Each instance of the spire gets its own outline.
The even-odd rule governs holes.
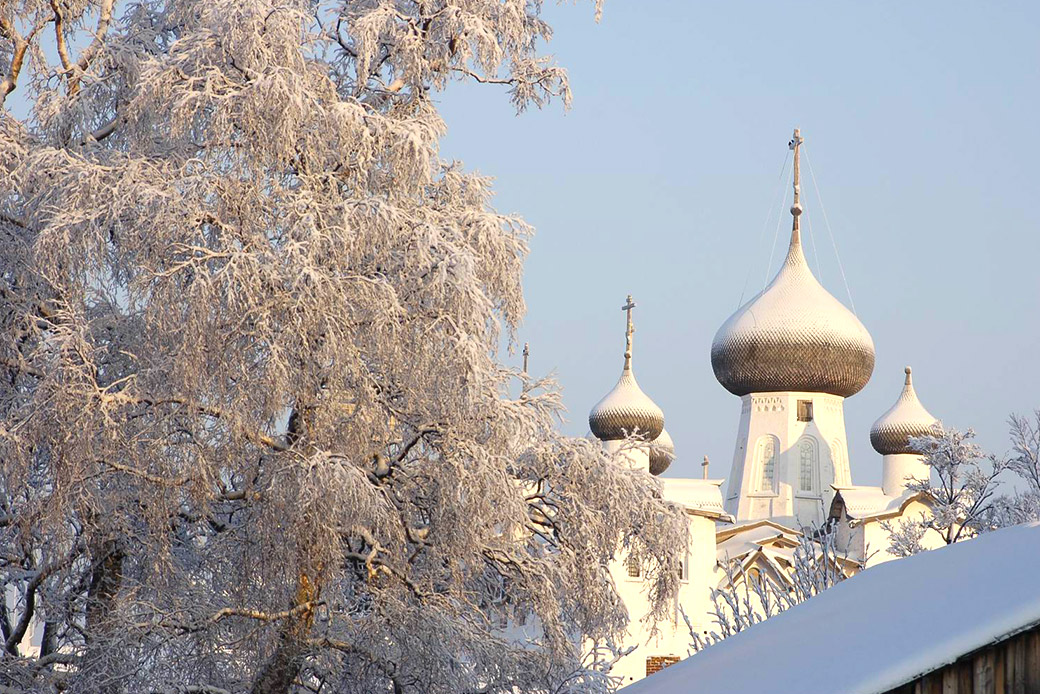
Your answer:
[[[794,151],[793,164],[793,202],[790,210],[793,217],[792,238],[791,242],[792,246],[800,242],[800,223],[799,219],[802,212],[802,207],[800,201],[800,147],[804,141],[800,133],[800,129],[796,128],[793,133],[793,137],[789,143],[789,148]]]
[[[904,385],[912,390],[912,370],[909,365],[904,368],[905,378]]]
[[[632,310],[636,305],[631,295],[628,294],[626,304],[620,308],[627,313],[626,342],[624,370],[631,371],[632,349],[633,336],[634,330],[632,316]]]
[[[721,326],[712,343],[711,360],[716,377],[725,388],[740,396],[755,392],[821,392],[847,397],[861,390],[869,380],[874,364],[874,346],[869,334],[856,316],[823,288],[808,266],[800,238],[800,217],[803,211],[800,195],[801,132],[796,128],[788,146],[794,153],[793,176],[794,196],[791,212],[793,219],[792,234],[787,255],[778,273],[763,290],[740,308]]]
[[[523,366],[522,373],[526,374],[528,371],[529,347],[529,343],[525,342],[522,353],[523,359]]]

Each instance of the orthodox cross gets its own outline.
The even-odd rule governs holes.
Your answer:
[[[627,313],[626,341],[625,360],[624,368],[628,371],[631,367],[632,349],[632,342],[634,330],[632,318],[632,310],[636,305],[631,296],[628,294],[626,304],[620,308]]]
[[[797,233],[800,229],[799,218],[802,212],[802,207],[800,203],[800,147],[804,141],[800,134],[800,129],[795,128],[793,137],[789,143],[789,148],[794,152],[793,175],[793,203],[791,208],[791,212],[793,216],[793,232]]]

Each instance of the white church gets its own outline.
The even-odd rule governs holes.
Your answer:
[[[909,447],[909,437],[927,434],[937,420],[919,402],[907,366],[903,387],[894,405],[877,420],[870,431],[871,444],[882,457],[882,486],[855,486],[851,479],[844,414],[845,399],[859,392],[870,380],[876,358],[872,338],[858,318],[820,284],[810,270],[803,251],[800,229],[800,132],[796,129],[790,146],[793,151],[793,223],[788,254],[779,272],[763,291],[739,308],[717,331],[711,349],[711,365],[719,383],[742,402],[729,478],[708,480],[707,458],[702,479],[661,478],[664,498],[682,506],[690,517],[690,541],[673,621],[658,625],[658,635],[651,640],[641,619],[648,611],[637,562],[618,562],[612,573],[629,613],[631,653],[620,659],[611,672],[627,685],[687,656],[690,648],[690,632],[682,613],[700,633],[715,628],[710,591],[729,578],[724,567],[737,560],[746,576],[765,572],[782,581],[804,532],[835,522],[839,547],[847,548],[850,573],[893,558],[888,552],[888,534],[880,523],[927,513],[927,500],[907,489],[907,479],[925,477],[929,469]],[[633,301],[628,297],[625,362],[619,382],[589,413],[590,432],[611,452],[656,476],[665,471],[675,454],[662,410],[640,389],[632,369]],[[630,436],[653,442],[653,446],[633,446]]]

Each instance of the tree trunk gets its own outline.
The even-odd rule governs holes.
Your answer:
[[[282,632],[277,649],[262,669],[250,690],[250,694],[287,694],[300,671],[302,662],[302,649],[296,639],[287,632]]]
[[[98,550],[94,553],[86,610],[87,634],[98,634],[97,625],[102,625],[111,613],[122,582],[124,553],[116,540],[110,539],[103,542]]]
[[[303,642],[311,628],[314,618],[314,608],[310,607],[299,614],[290,618],[281,628],[277,648],[260,672],[250,690],[250,694],[287,694],[301,669],[304,650]],[[301,571],[296,596],[296,604],[302,606],[313,602],[318,596],[318,588],[305,571]]]

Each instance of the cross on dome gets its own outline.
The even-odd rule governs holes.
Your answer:
[[[633,325],[632,314],[632,309],[636,308],[636,304],[633,300],[632,296],[628,294],[626,304],[620,308],[627,313],[626,319],[627,321],[626,334],[625,364],[624,369],[631,369],[632,349],[633,335],[635,330]]]

